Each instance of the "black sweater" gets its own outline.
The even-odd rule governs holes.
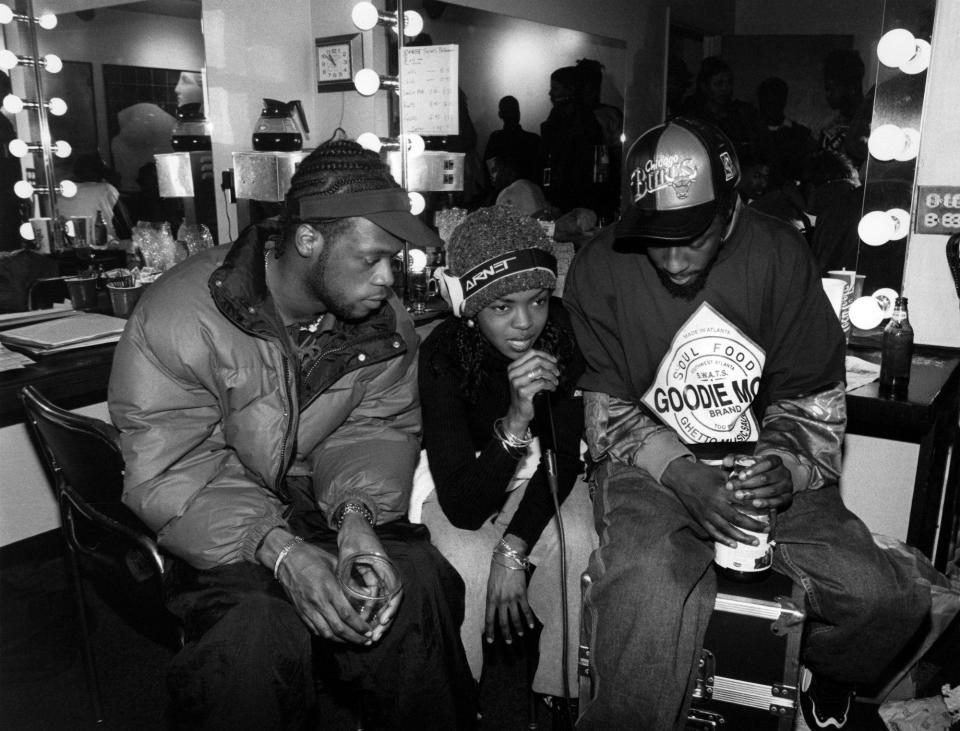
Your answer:
[[[500,510],[507,498],[506,490],[520,460],[510,455],[493,435],[493,422],[506,414],[511,399],[507,372],[508,360],[485,341],[484,364],[487,375],[476,404],[469,404],[462,394],[463,371],[453,353],[454,334],[460,323],[452,317],[434,329],[420,348],[419,381],[423,414],[424,440],[440,506],[451,523],[458,528],[476,530]],[[584,363],[578,350],[563,379],[567,389],[553,394],[552,407],[557,443],[558,495],[561,502],[566,498],[582,468],[579,453],[583,424],[582,397],[573,395],[573,389]],[[519,506],[506,531],[523,539],[531,549],[554,513],[545,472],[541,463],[533,477]],[[569,320],[559,300],[552,299],[550,318],[570,330]]]

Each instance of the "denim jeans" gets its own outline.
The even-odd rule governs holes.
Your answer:
[[[458,630],[463,611],[463,582],[431,544],[426,528],[399,522],[376,528],[383,547],[403,575],[404,597],[391,628],[375,646],[365,647],[324,641],[312,636],[270,571],[259,564],[237,563],[202,571],[177,562],[169,578],[169,607],[184,623],[187,644],[172,660],[168,675],[173,720],[180,729],[299,729],[309,719],[315,701],[313,667],[335,663],[341,680],[357,681],[364,692],[364,712],[373,728],[473,729],[477,711],[476,688],[460,644]],[[304,538],[336,555],[336,535],[323,525],[302,523],[291,525]]]
[[[592,582],[584,600],[583,635],[591,649],[592,695],[581,693],[579,729],[643,729],[654,731],[683,728],[696,667],[717,589],[712,565],[713,543],[672,492],[642,470],[607,461],[595,473],[594,512],[601,544],[588,565]],[[930,585],[920,581],[876,546],[866,525],[844,507],[836,486],[795,494],[792,506],[777,516],[774,569],[791,577],[805,590],[808,611],[802,660],[815,673],[850,683],[873,681],[922,626],[930,610]]]

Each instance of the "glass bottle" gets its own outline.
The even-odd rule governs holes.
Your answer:
[[[736,547],[731,547],[719,542],[715,543],[715,564],[717,572],[733,581],[744,583],[761,581],[772,572],[774,542],[771,538],[775,511],[770,509],[757,509],[745,506],[738,507],[742,513],[764,525],[763,531],[752,531],[738,527],[743,532],[757,539],[759,545],[738,542]],[[737,457],[729,479],[735,479],[738,472],[755,464],[757,460],[751,457]]]
[[[908,389],[912,357],[914,333],[908,318],[908,301],[906,297],[897,297],[891,317],[883,332],[881,367],[879,379],[879,392],[882,397],[905,397]]]
[[[98,247],[106,247],[108,242],[107,227],[101,210],[97,210],[94,226],[94,245]]]

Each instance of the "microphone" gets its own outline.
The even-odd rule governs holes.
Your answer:
[[[533,397],[534,417],[541,453],[541,459],[548,476],[557,477],[556,438],[549,391],[540,391]],[[554,489],[555,480],[551,480],[551,489]]]

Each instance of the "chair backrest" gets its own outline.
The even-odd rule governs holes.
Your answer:
[[[106,587],[105,591],[124,605],[116,609],[126,614],[131,610],[144,632],[173,648],[182,647],[183,635],[179,622],[164,609],[164,580],[165,564],[154,535],[121,501],[124,473],[124,463],[116,429],[107,422],[61,409],[43,397],[34,386],[26,386],[19,392],[30,429],[49,472],[58,502],[66,547],[75,565],[78,557],[86,560],[83,565],[92,570]]]
[[[27,296],[27,310],[45,309],[69,299],[69,294],[65,281],[65,277],[39,278],[30,285]]]

